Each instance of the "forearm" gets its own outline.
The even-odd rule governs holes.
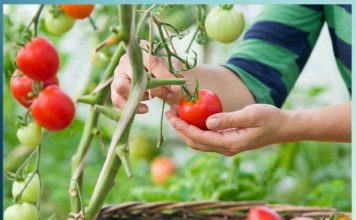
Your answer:
[[[224,67],[216,65],[207,65],[203,64],[181,74],[187,79],[187,84],[192,85],[190,89],[194,89],[195,81],[198,80],[201,89],[207,89],[212,91],[217,94],[220,98],[222,102],[224,111],[226,112],[235,111],[241,109],[247,105],[255,103],[254,98],[251,93],[239,78],[233,73],[228,69]]]
[[[305,140],[327,141],[344,142],[351,142],[351,103],[345,103],[338,105],[315,109],[303,110],[297,110],[285,111],[286,117],[287,119],[282,128],[284,136],[281,142]]]

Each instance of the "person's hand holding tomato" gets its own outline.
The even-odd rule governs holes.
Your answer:
[[[274,143],[278,143],[284,140],[284,136],[283,131],[288,117],[279,109],[271,105],[256,104],[245,107],[241,110],[235,112],[214,114],[207,119],[206,125],[209,130],[202,130],[195,126],[189,124],[180,118],[178,115],[179,108],[174,104],[166,114],[167,118],[187,145],[194,149],[206,152],[216,152],[227,156],[231,156],[247,150],[258,148]]]

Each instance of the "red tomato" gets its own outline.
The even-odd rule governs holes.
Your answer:
[[[203,130],[207,130],[206,123],[207,118],[212,115],[217,113],[221,113],[223,109],[222,110],[222,105],[220,100],[218,96],[212,92],[208,90],[199,90],[198,99],[192,102],[186,99],[186,97],[180,100],[178,112],[179,117],[183,120],[190,124],[195,126]]]
[[[55,76],[58,70],[59,66],[59,57],[57,52],[53,45],[46,39],[41,37],[34,38],[22,48],[17,55],[16,59],[16,63],[20,70],[29,77],[34,80],[41,81],[49,80]]]
[[[282,220],[284,219],[280,216],[274,211],[266,207],[259,207],[257,208],[251,209],[249,212],[247,220]]]
[[[93,10],[95,6],[96,5],[90,4],[61,4],[61,7],[64,12],[69,16],[76,19],[83,19],[89,17]]]
[[[63,92],[59,87],[55,85],[51,85],[44,89],[34,100],[31,106],[31,112],[33,117],[36,121],[40,125],[45,128],[52,131],[56,131],[64,129],[68,127],[71,123],[74,117],[75,111],[75,107],[73,102],[70,97]]]
[[[28,94],[33,91],[32,90],[33,80],[32,80],[21,72],[20,70],[16,70],[11,79],[10,83],[11,91],[15,99],[23,106],[27,108],[30,107],[32,99]],[[59,85],[59,83],[57,75],[54,76],[54,77],[48,80],[43,82],[44,84],[44,88],[50,85]]]
[[[173,161],[169,157],[163,156],[158,156],[152,161],[151,166],[151,175],[153,182],[157,184],[158,185],[165,183],[166,180],[175,173],[176,167]]]

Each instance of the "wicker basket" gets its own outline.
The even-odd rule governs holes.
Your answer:
[[[342,220],[351,219],[350,213],[342,213],[333,208],[308,207],[273,204],[273,205],[258,201],[254,202],[249,201],[243,202],[225,202],[203,201],[199,201],[197,202],[158,202],[154,203],[134,202],[129,202],[118,205],[106,205],[101,211],[98,220],[114,220],[118,219],[125,220],[176,220],[181,219],[204,220],[228,220],[233,219],[240,220],[246,220],[248,210],[255,207],[266,206],[278,212],[286,219],[290,219],[294,217],[308,217],[316,219],[324,219],[326,220],[336,216],[343,216]]]

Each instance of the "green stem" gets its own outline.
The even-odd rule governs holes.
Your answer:
[[[147,89],[155,88],[160,86],[171,85],[184,85],[186,83],[186,79],[184,78],[154,78],[150,77],[149,79],[148,77]]]
[[[186,50],[184,51],[187,53],[189,53],[189,51],[198,33],[200,29],[199,24],[196,28],[196,29],[193,36],[192,37]]]
[[[98,120],[99,113],[95,112],[93,106],[90,106],[89,114],[84,126],[84,130],[81,138],[76,152],[72,159],[72,175],[76,174],[77,171],[80,167],[80,165],[85,158],[86,153],[89,148],[93,138],[92,130],[96,127]],[[81,206],[79,196],[78,188],[82,191],[82,181],[83,175],[81,171],[77,179],[71,181],[69,190],[71,199],[71,212],[76,213],[80,212]],[[109,79],[113,74],[115,69],[118,64],[121,57],[125,52],[125,47],[123,43],[120,43],[115,52],[104,74],[103,80]],[[110,87],[106,87],[95,94],[96,100],[96,104],[103,105],[106,98],[110,90]],[[78,186],[77,188],[75,183],[76,181]]]
[[[105,161],[100,173],[98,180],[95,186],[94,191],[90,200],[87,212],[85,218],[91,220],[96,219],[105,200],[112,187],[114,186],[116,176],[121,164],[119,157],[116,154],[117,147],[127,143],[129,134],[135,115],[137,107],[142,99],[147,85],[147,76],[144,70],[142,52],[137,38],[135,37],[140,35],[140,33],[135,34],[135,30],[134,26],[130,26],[130,36],[128,48],[128,55],[132,69],[133,74],[132,81],[132,89],[129,96],[127,104],[126,104],[117,127],[113,135]],[[120,12],[130,15],[132,20],[132,24],[134,24],[135,15],[131,12],[135,9],[131,8],[127,8],[127,6],[121,5],[120,8]],[[142,18],[146,20],[150,12],[150,11],[146,11]],[[126,21],[126,24],[131,24],[131,21]],[[144,25],[144,21],[138,24]],[[136,29],[142,30],[140,26]],[[124,14],[120,16],[126,17]]]
[[[79,102],[87,104],[92,105],[96,104],[97,101],[95,96],[91,95],[85,95],[78,97],[76,101]]]
[[[157,148],[161,147],[162,144],[165,140],[165,138],[163,134],[163,120],[164,110],[166,102],[166,101],[164,98],[162,105],[161,113],[160,122],[160,128],[158,140],[156,148],[157,146]]]
[[[94,111],[103,115],[117,122],[120,119],[121,115],[121,111],[115,110],[115,109],[104,106],[99,105],[95,105],[94,107]]]
[[[35,15],[31,20],[29,24],[27,25],[23,32],[23,33],[27,31],[28,31],[28,30],[33,23],[34,27],[34,36],[36,37],[38,33],[38,25],[40,16],[42,11],[44,7],[44,4],[41,4],[37,10]]]

